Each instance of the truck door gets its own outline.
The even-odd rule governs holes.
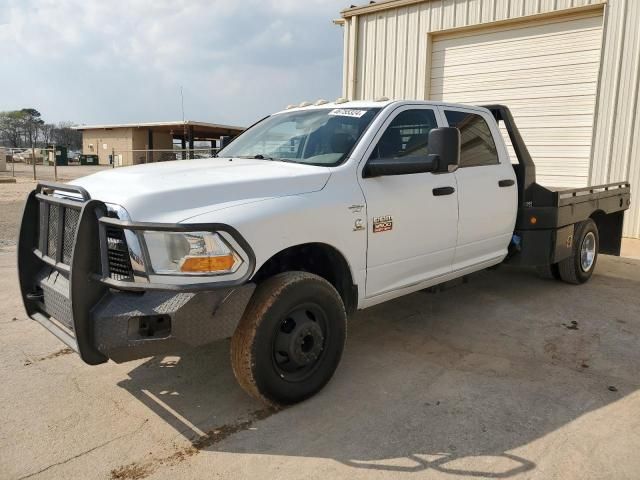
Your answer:
[[[441,126],[443,122],[438,120],[440,113],[434,107],[405,105],[394,111],[385,122],[367,151],[357,174],[366,200],[368,237],[366,295],[372,297],[413,285],[428,279],[446,274],[451,271],[456,242],[458,217],[457,187],[454,173],[425,173],[367,178],[362,178],[362,168],[369,159],[376,158],[402,159],[411,156],[426,156],[428,148],[428,135],[431,129]]]
[[[453,267],[454,271],[505,257],[515,224],[517,211],[517,186],[515,174],[496,123],[490,115],[482,110],[478,110],[448,107],[441,107],[448,126],[457,127],[461,134],[461,155],[459,167],[455,174],[458,187],[459,215],[458,238]]]

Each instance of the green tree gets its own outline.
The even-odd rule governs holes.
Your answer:
[[[20,121],[24,135],[25,143],[30,147],[35,147],[37,142],[41,127],[45,123],[40,114],[36,109],[30,108],[26,108],[21,110],[20,111]]]
[[[9,147],[18,148],[23,146],[22,115],[19,111],[9,111],[7,112],[0,112],[0,139],[4,145]]]
[[[58,145],[63,145],[69,148],[69,149],[78,150],[82,148],[82,136],[81,132],[73,129],[74,122],[60,122],[52,132],[52,140]]]

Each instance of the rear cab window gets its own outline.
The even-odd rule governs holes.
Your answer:
[[[460,168],[494,165],[500,164],[499,157],[495,142],[490,127],[482,116],[475,113],[444,109],[444,113],[449,126],[459,128],[461,135],[461,145]]]

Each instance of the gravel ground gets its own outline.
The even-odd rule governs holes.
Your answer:
[[[15,246],[24,204],[27,195],[36,185],[32,182],[19,179],[15,184],[0,184],[0,252],[9,247]]]

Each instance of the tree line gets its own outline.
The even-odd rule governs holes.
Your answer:
[[[0,112],[0,145],[11,148],[46,147],[52,145],[65,146],[73,150],[80,150],[82,146],[82,133],[72,129],[74,122],[62,122],[55,124],[45,122],[40,113],[34,108],[25,108],[20,110]]]

